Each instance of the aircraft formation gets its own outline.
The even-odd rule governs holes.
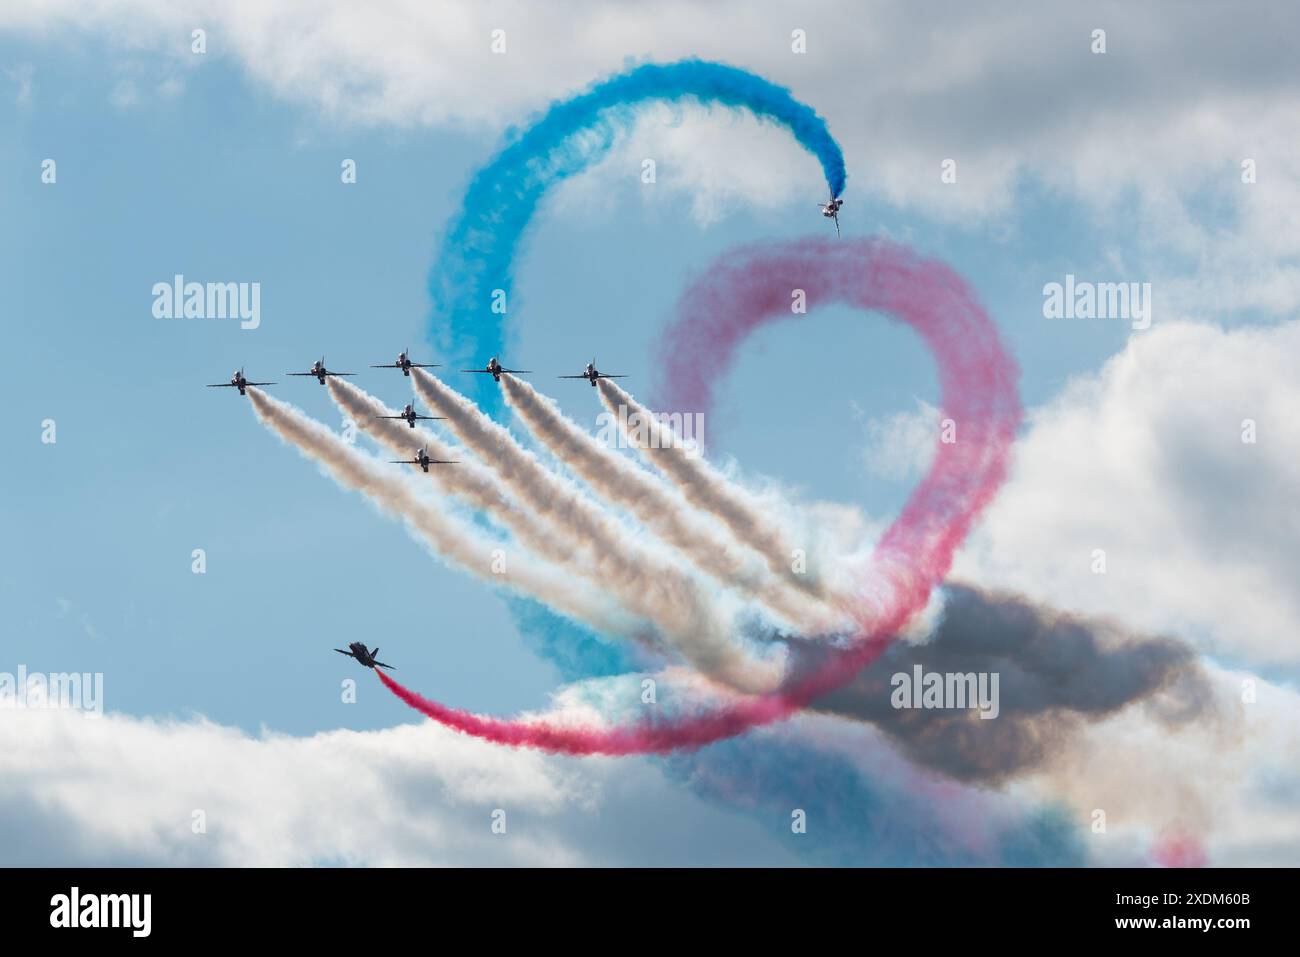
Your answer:
[[[315,378],[320,385],[324,385],[328,377],[351,377],[356,373],[336,371],[328,368],[322,355],[306,372],[286,372],[290,376]],[[363,643],[356,642],[349,644],[350,650],[334,649],[340,653],[352,657],[365,667],[372,668],[390,666],[376,660],[379,648],[369,651]],[[229,382],[207,384],[211,388],[236,388],[241,396],[245,396],[247,387],[277,385],[275,381],[249,381],[242,367],[233,373]],[[408,350],[401,351],[393,363],[371,365],[370,368],[399,370],[408,378],[412,368],[441,368],[438,363],[418,363],[410,359]],[[390,464],[417,466],[427,475],[430,465],[455,465],[457,461],[432,459],[422,446],[408,460],[390,460]],[[460,370],[465,373],[491,375],[498,384],[503,374],[532,374],[527,370],[505,368],[494,355],[483,368]],[[405,421],[413,430],[417,421],[439,420],[444,417],[418,414],[413,401],[405,404],[401,412],[395,415],[380,415],[375,418]],[[557,376],[563,379],[580,379],[588,381],[594,389],[599,379],[626,378],[619,374],[607,374],[598,370],[594,357],[579,374]]]
[[[324,385],[328,377],[351,377],[356,373],[331,370],[326,365],[323,355],[305,372],[286,372],[288,376],[316,378],[320,385]],[[484,368],[460,370],[465,373],[491,375],[498,384],[503,374],[521,375],[531,374],[530,370],[520,370],[503,367],[497,356],[492,356]],[[240,395],[246,395],[247,386],[260,386],[277,385],[274,381],[248,381],[242,367],[233,373],[229,382],[210,384],[206,387],[232,387],[238,389]],[[370,368],[400,369],[404,375],[409,377],[411,368],[440,368],[438,363],[417,363],[410,360],[407,351],[402,351],[394,363],[374,365]],[[625,378],[625,375],[613,375],[599,372],[593,358],[579,374],[557,376],[564,379],[585,379],[594,387],[599,379]],[[417,414],[412,403],[407,403],[401,413],[391,416],[379,416],[381,418],[406,420],[413,429],[416,420],[432,420],[442,418]]]
[[[329,377],[353,377],[355,373],[329,369],[323,355],[305,371],[286,372],[287,376],[313,378],[323,387]],[[354,642],[349,645],[350,650],[334,649],[340,653],[353,658],[363,666],[371,669],[393,667],[377,660],[379,649],[369,650],[364,643]],[[440,364],[415,362],[410,358],[409,349],[400,352],[393,363],[373,364],[369,368],[400,370],[404,377],[409,377],[412,369],[441,368]],[[499,384],[503,374],[520,375],[533,374],[529,371],[504,367],[497,357],[493,355],[483,368],[459,370],[465,374],[488,374]],[[207,384],[211,388],[236,388],[241,396],[245,396],[247,387],[277,385],[275,381],[249,381],[242,367],[233,373],[229,382]],[[457,461],[432,459],[423,446],[414,451],[412,459],[391,460],[390,464],[417,466],[427,475],[430,465],[455,465]],[[622,374],[607,374],[599,371],[593,358],[580,373],[557,376],[563,379],[586,380],[594,389],[600,379],[626,378]],[[438,420],[444,417],[418,414],[414,402],[407,402],[400,413],[393,415],[380,415],[375,418],[405,421],[413,430],[417,421]],[[844,201],[832,195],[827,203],[819,205],[823,216],[834,221],[838,236],[840,232],[838,214]]]

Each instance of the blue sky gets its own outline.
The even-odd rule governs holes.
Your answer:
[[[258,424],[244,399],[204,387],[243,365],[251,378],[280,380],[271,392],[335,427],[342,417],[314,381],[283,376],[322,355],[392,406],[410,398],[399,374],[369,369],[409,345],[416,359],[442,361],[429,344],[427,276],[440,237],[471,174],[494,153],[505,127],[576,86],[565,77],[539,81],[545,92],[446,122],[362,121],[284,91],[240,57],[218,53],[178,67],[175,48],[123,50],[113,35],[0,33],[0,62],[16,65],[0,88],[0,263],[7,361],[0,421],[8,446],[0,582],[7,622],[2,670],[104,672],[107,708],[133,716],[203,716],[221,725],[294,734],[390,728],[412,714],[331,649],[359,639],[378,646],[420,692],[476,710],[505,713],[541,707],[566,676],[521,633],[504,597],[435,561],[398,524],[332,483]],[[1124,321],[1050,322],[1042,317],[1042,285],[1071,273],[1097,281],[1197,276],[1213,247],[1172,243],[1165,192],[1207,238],[1259,226],[1213,179],[1235,175],[1235,143],[1194,175],[1171,170],[1164,192],[1137,177],[1099,200],[1087,176],[1066,176],[1050,162],[1026,162],[981,196],[970,185],[949,210],[928,191],[901,201],[867,163],[852,162],[842,222],[847,235],[887,234],[948,262],[977,290],[1020,363],[1025,407],[1051,407],[1074,377],[1094,377],[1137,336]],[[822,180],[812,158],[792,161],[801,178],[772,197],[720,193],[716,221],[700,222],[698,177],[715,157],[667,147],[655,187],[608,164],[588,183],[565,187],[539,216],[519,267],[510,363],[538,371],[532,380],[592,428],[600,405],[583,383],[556,381],[593,357],[647,398],[657,381],[653,346],[681,291],[715,256],[740,243],[821,233]],[[897,510],[914,478],[869,475],[867,425],[936,400],[937,386],[928,356],[909,332],[878,317],[824,308],[807,323],[775,326],[746,347],[705,430],[710,456],[779,480],[802,498],[848,502],[879,518]],[[179,272],[194,281],[260,281],[262,326],[153,318],[151,288]],[[1205,638],[1219,659],[1284,679],[1295,658],[1225,641],[1229,624],[1191,612],[1164,616],[1170,628]],[[823,104],[802,88],[847,147],[886,132],[844,98]],[[1272,329],[1289,311],[1261,293],[1241,309],[1208,317],[1227,327]],[[737,847],[755,839],[744,819],[688,800],[689,814],[709,814],[707,828]],[[1133,601],[1082,596],[1078,609],[1125,615]],[[1053,583],[1009,575],[990,584],[1041,585],[1044,598],[1060,600]],[[753,125],[731,117],[686,120],[726,131]],[[1156,323],[1206,318],[1182,306],[1158,314]],[[358,678],[360,702],[340,704],[340,681]],[[358,184],[340,184],[340,161],[357,160]],[[40,162],[57,160],[58,184],[41,184]],[[193,548],[206,549],[207,574],[190,573]],[[41,444],[42,420],[56,420],[58,443]]]
[[[105,106],[101,92],[114,81],[99,59],[51,45],[40,51],[41,97],[59,105],[50,111],[4,104],[14,136],[4,148],[5,177],[22,184],[9,201],[7,271],[15,355],[59,357],[58,366],[26,361],[11,371],[5,426],[14,437],[16,493],[33,504],[10,517],[29,550],[6,556],[2,578],[24,621],[16,649],[33,670],[104,670],[112,706],[139,713],[199,711],[221,721],[300,732],[337,726],[381,727],[402,713],[382,696],[341,713],[335,689],[348,664],[321,652],[367,632],[411,673],[472,708],[510,710],[538,704],[556,675],[523,651],[498,598],[460,575],[436,568],[395,523],[376,521],[368,506],[333,487],[256,425],[244,403],[201,387],[243,364],[252,378],[280,379],[274,393],[337,425],[342,420],[316,383],[282,377],[323,353],[334,367],[362,372],[357,382],[395,405],[407,397],[399,377],[368,368],[409,345],[427,359],[425,275],[440,232],[468,175],[495,147],[494,138],[337,128],[266,99],[219,60],[196,72],[183,97],[132,109]],[[699,230],[678,204],[644,210],[635,177],[609,198],[610,215],[542,217],[521,270],[518,363],[553,375],[580,367],[592,353],[646,394],[655,379],[649,351],[684,284],[715,254],[752,237],[798,236],[818,228],[816,166],[810,163],[810,215],[787,209]],[[861,475],[862,444],[851,401],[869,415],[909,410],[915,397],[934,402],[937,390],[928,358],[909,332],[880,320],[827,309],[814,330],[776,327],[744,354],[708,433],[711,448],[825,498],[860,501],[880,513],[901,503],[907,486],[874,488]],[[1040,285],[1012,266],[1032,243],[1018,238],[990,256],[987,236],[916,226],[851,200],[845,231],[899,230],[970,277],[1015,344],[1029,402],[1123,341],[1122,323],[1107,346],[1094,331],[1044,329]],[[154,319],[151,286],[179,272],[196,281],[261,281],[263,325]],[[593,429],[599,408],[587,391],[538,376],[539,383]],[[1071,212],[1044,199],[1020,228],[1031,239]],[[345,187],[338,181],[341,158],[358,160],[359,183]],[[55,187],[39,182],[40,162],[49,155],[59,163]],[[192,548],[208,550],[207,575],[190,574]],[[38,442],[45,417],[59,425],[56,446]]]

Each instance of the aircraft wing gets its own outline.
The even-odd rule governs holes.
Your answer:
[[[378,661],[374,661],[373,664],[377,667],[381,667],[390,670],[395,670],[394,666],[389,665]]]
[[[597,375],[597,378],[602,379],[612,379],[628,377],[625,374],[609,375],[601,373]]]
[[[309,372],[289,372],[284,374],[292,376],[311,377],[315,378],[317,374]]]
[[[370,368],[390,368],[397,369],[402,367],[395,363],[391,364],[371,365]]]
[[[503,373],[518,374],[532,374],[530,370],[522,370],[508,369],[502,368],[504,369],[498,370]]]
[[[327,376],[337,377],[344,376],[354,376],[354,373],[346,372],[340,372],[328,371],[324,374]]]
[[[409,364],[413,368],[430,368],[441,367],[440,364],[431,364],[415,363],[413,362]]]
[[[246,381],[244,386],[263,386],[277,384],[274,382],[256,382]]]
[[[588,377],[584,374],[585,375],[562,375],[558,376],[559,378],[570,379],[585,379]]]
[[[417,414],[413,417],[417,420],[441,420],[446,417],[440,417],[420,415]],[[404,418],[403,416],[398,418]]]
[[[468,370],[459,370],[465,373],[492,374],[489,370],[485,369],[472,369]]]
[[[340,653],[350,657],[355,657],[352,652],[336,648],[335,650]]]
[[[377,415],[373,417],[384,419],[398,419],[405,420],[406,417],[402,415]]]
[[[234,383],[220,383],[218,384],[208,384],[207,387],[236,387]]]
[[[418,465],[420,464],[419,460],[413,460],[390,460],[390,464],[409,464]]]

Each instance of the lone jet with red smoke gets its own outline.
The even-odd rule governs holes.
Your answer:
[[[407,422],[410,428],[414,429],[416,420],[439,420],[445,418],[417,414],[414,409],[414,402],[406,404],[401,413],[394,415],[377,415],[376,418],[385,419],[403,420]]]
[[[378,646],[372,651],[367,649],[365,644],[360,642],[349,643],[350,652],[340,649],[333,649],[341,654],[352,657],[362,665],[372,669],[378,667],[395,670],[395,668],[377,660],[377,656],[380,650]]]
[[[241,396],[246,395],[246,388],[250,386],[264,386],[277,384],[274,382],[251,382],[246,379],[242,368],[233,373],[231,380],[228,383],[208,384],[207,387],[232,387],[237,388]]]
[[[530,370],[522,370],[508,369],[501,366],[497,358],[494,356],[489,361],[486,367],[482,369],[460,370],[467,373],[490,374],[494,379],[499,384],[500,378],[503,373],[514,374],[528,374]]]
[[[569,379],[584,379],[588,380],[593,388],[595,387],[598,379],[613,379],[627,377],[624,375],[610,375],[599,372],[596,367],[594,357],[586,366],[583,374],[573,375],[561,375],[560,378]]]

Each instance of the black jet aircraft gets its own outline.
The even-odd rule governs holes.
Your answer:
[[[588,380],[593,388],[595,387],[598,379],[613,379],[627,377],[624,375],[609,375],[599,372],[596,367],[594,357],[586,366],[584,372],[578,375],[561,375],[560,378],[571,379],[584,379]]]
[[[401,420],[406,421],[410,428],[414,429],[416,420],[439,420],[445,418],[417,414],[414,409],[414,402],[406,404],[401,413],[394,415],[377,415],[376,418],[386,419]]]
[[[501,366],[497,358],[494,356],[489,361],[486,367],[482,369],[464,370],[460,371],[468,373],[488,374],[492,375],[495,381],[499,383],[502,373],[517,374],[528,374],[529,370],[522,370],[508,369]]]
[[[309,371],[305,372],[291,372],[285,373],[292,376],[311,377],[316,378],[321,385],[324,385],[327,376],[334,377],[351,376],[355,374],[347,372],[336,372],[326,368],[324,357],[323,356],[313,364]]]
[[[424,448],[421,448],[416,451],[414,460],[393,460],[389,464],[404,464],[417,465],[421,468],[423,472],[428,473],[430,464],[459,464],[455,461],[439,460],[431,459]]]
[[[233,374],[231,379],[228,383],[212,384],[207,385],[207,387],[232,387],[237,388],[240,395],[246,395],[246,388],[250,386],[264,386],[276,384],[275,382],[251,382],[246,379],[242,367]]]
[[[838,220],[838,213],[845,200],[837,198],[832,195],[827,204],[819,204],[822,211],[823,216],[834,220],[837,232],[837,236],[840,235],[840,226]]]
[[[400,352],[395,363],[391,364],[372,365],[371,368],[385,368],[400,369],[404,376],[409,377],[411,368],[432,368],[439,367],[439,364],[425,364],[412,362],[409,358],[409,350]]]
[[[351,651],[345,651],[341,649],[333,649],[340,653],[355,659],[362,665],[369,668],[380,667],[395,671],[393,667],[377,660],[377,656],[380,650],[378,646],[372,651],[367,649],[365,644],[360,642],[352,642],[348,644]]]

